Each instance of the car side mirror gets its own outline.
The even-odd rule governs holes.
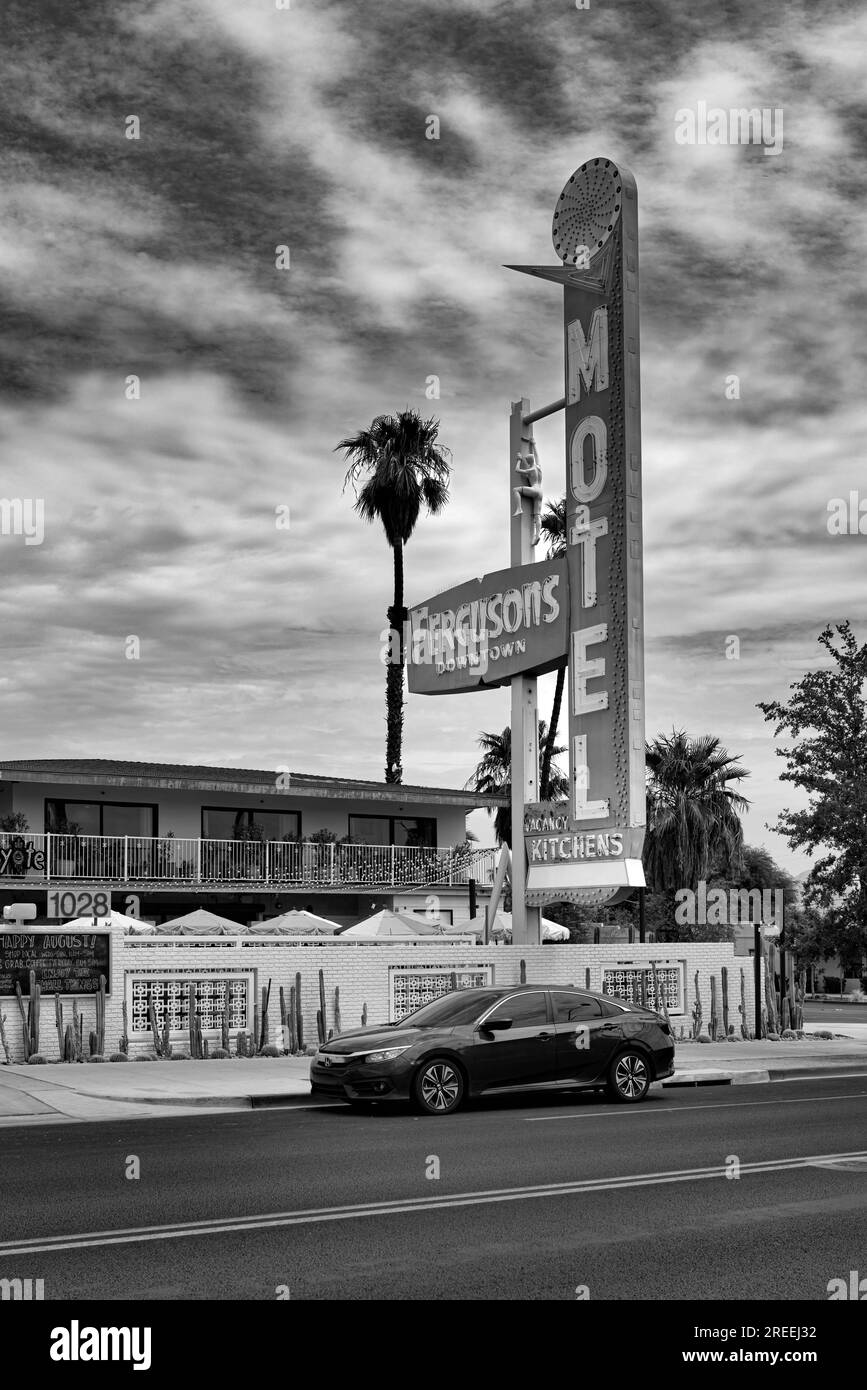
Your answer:
[[[513,1020],[510,1018],[500,1018],[488,1019],[481,1025],[483,1030],[492,1032],[509,1030],[512,1026]]]

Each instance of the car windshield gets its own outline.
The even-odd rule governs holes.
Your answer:
[[[501,997],[498,991],[473,991],[452,992],[423,1006],[393,1025],[397,1028],[443,1026],[456,1026],[474,1021],[482,1012]]]

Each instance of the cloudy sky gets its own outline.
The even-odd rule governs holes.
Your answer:
[[[756,708],[817,662],[816,633],[846,616],[867,636],[864,537],[828,535],[828,502],[862,486],[865,452],[867,13],[857,3],[613,0],[399,0],[145,0],[122,6],[114,0],[7,0],[4,9],[0,351],[3,496],[45,500],[44,542],[0,534],[0,714],[4,755],[139,757],[381,777],[384,760],[384,670],[378,652],[392,579],[384,535],[355,518],[334,444],[379,414],[412,406],[437,415],[454,461],[452,501],[443,517],[422,521],[406,552],[409,600],[508,562],[508,407],[520,395],[538,406],[563,394],[559,290],[503,269],[503,262],[551,263],[550,218],[562,184],[584,159],[601,154],[630,166],[639,180],[648,731],[714,732],[752,771],[747,835],[796,871],[806,864],[763,826],[797,796],[779,781],[772,734]],[[506,694],[409,701],[404,760],[406,781],[461,786],[474,764],[477,732],[507,722]],[[679,144],[677,111],[772,107],[783,146]],[[562,416],[536,428],[550,497],[566,486]],[[440,399],[425,399],[428,377],[440,378]],[[289,268],[276,268],[276,247],[289,247]],[[738,376],[740,399],[725,398],[729,376]]]

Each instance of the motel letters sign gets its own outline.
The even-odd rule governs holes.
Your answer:
[[[581,165],[563,189],[554,215],[553,242],[562,265],[510,267],[564,287],[566,473],[566,582],[544,587],[554,562],[535,562],[447,592],[412,612],[412,629],[452,633],[478,622],[475,662],[410,665],[409,689],[426,693],[484,688],[521,674],[537,674],[569,661],[569,801],[561,806],[527,805],[524,827],[528,864],[526,902],[533,907],[564,900],[611,902],[644,885],[641,861],[645,822],[645,760],[637,194],[632,173],[601,157]],[[531,571],[539,575],[542,595],[556,596],[556,617],[542,604],[539,623],[518,631],[519,597],[509,603],[511,649],[504,658],[499,631],[497,658],[482,675],[485,620],[507,608],[491,603],[492,592],[521,594]]]

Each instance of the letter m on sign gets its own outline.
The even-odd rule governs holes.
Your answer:
[[[567,325],[567,361],[568,403],[573,404],[581,400],[580,385],[583,380],[585,392],[606,390],[609,382],[607,306],[594,309],[591,322],[589,345],[586,340],[580,320],[575,319]]]

